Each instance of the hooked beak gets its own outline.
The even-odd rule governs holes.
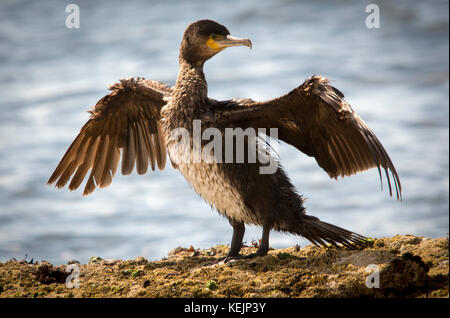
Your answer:
[[[217,40],[216,43],[219,49],[223,49],[228,47],[237,46],[246,46],[250,48],[251,50],[252,46],[252,41],[251,43],[250,39],[244,38],[240,38],[234,37],[230,35],[226,35],[228,36],[224,39],[222,40]]]

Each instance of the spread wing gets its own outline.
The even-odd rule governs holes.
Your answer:
[[[171,88],[160,82],[147,80],[140,78],[130,78],[114,84],[110,87],[111,93],[100,99],[90,112],[90,117],[66,152],[48,181],[48,185],[56,182],[56,187],[61,188],[72,178],[69,187],[70,191],[78,188],[90,169],[90,173],[83,194],[87,195],[94,191],[96,187],[107,187],[112,182],[112,178],[115,174],[122,155],[121,172],[125,175],[130,174],[136,164],[136,169],[139,174],[147,173],[149,162],[153,171],[156,164],[160,170],[164,169],[166,158],[166,150],[160,127],[160,108],[167,103],[163,100],[171,95]]]
[[[386,151],[378,139],[366,124],[353,110],[347,102],[343,99],[344,95],[338,90],[330,85],[326,78],[318,76],[313,76],[291,92],[281,97],[264,102],[255,102],[248,99],[234,100],[223,102],[209,113],[204,115],[204,120],[211,121],[223,127],[229,127],[278,128],[278,138],[292,145],[309,156],[313,156],[317,162],[328,174],[332,178],[348,176],[377,166],[382,181],[381,169],[385,170],[391,197],[393,192],[391,180],[395,187],[397,199],[401,199],[401,186],[398,174]],[[390,170],[393,181],[389,175]]]

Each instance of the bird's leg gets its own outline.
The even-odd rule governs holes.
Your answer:
[[[263,256],[267,255],[269,248],[269,236],[271,228],[272,227],[268,224],[264,224],[266,225],[263,225],[263,229],[261,243],[259,248],[256,252],[245,256],[245,258],[252,258],[258,256]]]
[[[242,241],[245,231],[245,227],[243,222],[237,222],[233,220],[230,219],[229,221],[233,228],[233,232],[231,244],[230,249],[227,256],[223,258],[221,258],[217,260],[212,264],[209,266],[214,266],[218,264],[223,264],[236,259],[242,258],[242,255],[238,254],[242,246]]]
[[[242,257],[239,253],[240,249],[241,251],[243,237],[245,232],[245,227],[243,222],[237,222],[233,220],[230,220],[230,224],[232,225],[233,229],[233,234],[230,248],[229,252],[227,256],[224,260],[224,262],[227,262],[233,259],[236,259]]]

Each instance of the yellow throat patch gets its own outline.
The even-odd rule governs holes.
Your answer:
[[[215,40],[210,36],[207,42],[206,41],[206,45],[215,50],[221,50],[224,48],[220,48]]]

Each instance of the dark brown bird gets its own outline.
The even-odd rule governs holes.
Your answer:
[[[391,197],[395,186],[396,197],[401,200],[401,184],[395,168],[387,153],[375,135],[344,99],[344,95],[321,76],[313,76],[286,95],[264,102],[256,102],[250,99],[214,100],[207,97],[207,84],[203,70],[204,62],[227,47],[252,45],[250,40],[232,37],[226,27],[210,20],[203,20],[192,23],[187,27],[182,40],[179,57],[180,69],[175,86],[171,88],[160,82],[136,78],[122,80],[109,88],[113,91],[101,99],[90,112],[91,116],[71,145],[48,181],[60,188],[69,183],[69,190],[76,190],[88,174],[83,196],[93,192],[96,187],[106,187],[111,183],[121,158],[121,170],[124,175],[130,174],[135,166],[139,174],[146,173],[150,163],[151,169],[164,169],[167,151],[174,167],[180,171],[198,193],[223,216],[227,217],[233,228],[233,233],[230,250],[226,260],[239,257],[246,224],[255,224],[263,227],[262,239],[259,250],[250,256],[267,254],[269,246],[269,233],[271,229],[292,233],[303,236],[315,244],[328,245],[342,245],[352,248],[366,245],[364,236],[321,221],[315,217],[306,215],[302,197],[297,193],[281,166],[277,163],[276,172],[269,174],[260,173],[262,162],[249,160],[239,163],[226,162],[219,150],[227,151],[225,144],[225,128],[278,128],[278,139],[292,145],[307,155],[312,156],[331,178],[349,176],[376,166],[382,180],[382,168],[385,172]],[[220,132],[221,148],[211,150],[217,160],[212,162],[184,160],[185,155],[194,155],[196,145],[192,138],[183,143],[171,134],[181,128],[193,134],[194,120],[201,120],[201,133],[208,128],[215,128]],[[200,147],[205,150],[207,141],[203,140]],[[237,150],[237,137],[231,146]],[[249,145],[250,139],[245,137],[245,146]]]

